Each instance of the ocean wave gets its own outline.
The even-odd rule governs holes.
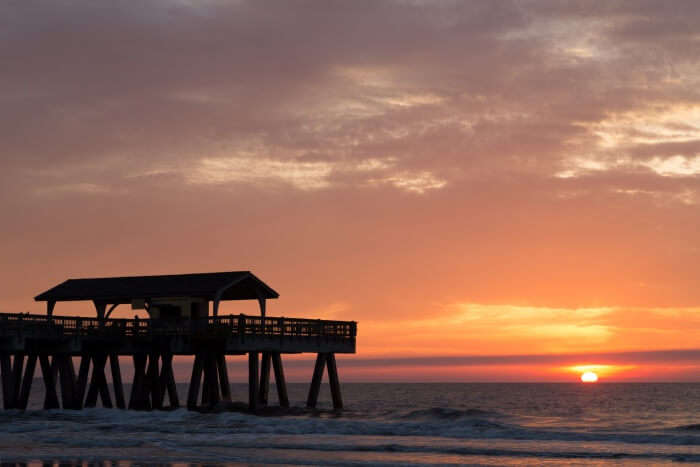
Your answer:
[[[169,434],[186,440],[194,436],[224,437],[243,434],[258,435],[326,435],[349,436],[439,437],[460,440],[492,440],[615,442],[638,444],[657,444],[681,446],[700,446],[700,436],[696,433],[700,428],[696,425],[687,425],[674,430],[640,431],[587,431],[528,427],[507,419],[505,415],[476,409],[458,410],[436,408],[412,411],[394,419],[366,419],[351,417],[324,418],[312,415],[277,417],[259,417],[251,414],[232,412],[212,414],[203,414],[182,409],[166,412],[140,412],[96,408],[79,411],[54,410],[0,413],[0,433],[16,436],[32,436],[41,435],[47,439],[84,441],[89,443],[108,435],[116,440],[133,439],[156,439]],[[75,437],[79,432],[84,438]]]
[[[409,420],[454,420],[462,418],[487,417],[503,417],[503,415],[497,412],[484,410],[476,408],[466,409],[457,409],[445,407],[432,407],[432,408],[413,410],[407,413],[398,416],[398,418]]]

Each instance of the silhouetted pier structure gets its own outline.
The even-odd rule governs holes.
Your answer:
[[[225,356],[248,354],[249,409],[253,411],[268,404],[270,374],[273,370],[280,406],[288,408],[289,402],[282,362],[282,354],[316,352],[317,356],[306,407],[315,408],[323,372],[327,367],[334,409],[341,409],[343,405],[336,365],[335,353],[355,353],[356,322],[289,318],[265,316],[266,300],[278,298],[278,294],[249,271],[238,272],[68,280],[37,296],[34,300],[47,302],[47,315],[17,314],[0,314],[0,365],[4,409],[26,409],[38,361],[45,388],[44,409],[96,407],[99,397],[103,406],[139,410],[178,408],[180,403],[176,389],[172,362],[175,355],[195,356],[187,398],[188,409],[213,407],[221,401],[231,401],[231,394]],[[56,302],[86,300],[94,302],[98,317],[53,316]],[[218,316],[219,303],[224,300],[258,300],[261,316],[237,315]],[[134,377],[128,404],[124,393],[119,356],[132,356],[134,368]],[[132,309],[146,309],[150,319],[112,319],[111,314],[118,305],[130,305]],[[112,378],[112,395],[105,374],[108,362]],[[80,361],[76,372],[74,357]]]

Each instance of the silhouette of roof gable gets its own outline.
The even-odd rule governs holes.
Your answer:
[[[278,293],[263,282],[249,271],[236,271],[232,272],[204,273],[189,274],[100,278],[70,279],[34,297],[36,301],[68,301],[91,300],[113,303],[130,303],[132,299],[149,299],[163,297],[197,297],[213,300],[220,294],[219,300],[243,300],[263,298],[270,299],[279,297]]]

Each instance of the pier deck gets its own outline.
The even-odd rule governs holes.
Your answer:
[[[335,353],[355,353],[356,322],[239,315],[221,316],[189,320],[101,319],[87,317],[0,313],[0,357],[4,408],[26,409],[36,367],[39,362],[46,392],[44,409],[96,407],[99,397],[104,407],[114,407],[105,374],[106,363],[110,363],[114,404],[119,408],[147,410],[179,407],[172,366],[173,356],[195,355],[188,396],[187,407],[193,409],[211,408],[221,401],[230,401],[231,393],[225,361],[225,355],[249,355],[249,408],[253,411],[267,404],[269,399],[270,371],[274,371],[276,386],[281,406],[289,406],[281,355],[285,354],[311,352],[318,354],[306,406],[314,408],[316,404],[323,370],[327,366],[334,408],[343,408],[335,360]],[[134,364],[134,379],[128,405],[123,391],[119,356],[131,356]],[[80,360],[78,373],[74,367],[73,358]],[[171,404],[165,406],[166,394]]]
[[[107,347],[121,355],[131,355],[150,351],[154,345],[164,347],[174,355],[193,355],[202,346],[216,344],[225,355],[240,355],[251,351],[289,353],[355,353],[356,322],[241,315],[218,316],[192,320],[160,321],[145,319],[100,319],[87,317],[0,313],[0,353],[26,353],[50,351],[77,356],[96,345]]]

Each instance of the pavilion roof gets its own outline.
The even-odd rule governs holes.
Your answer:
[[[69,279],[35,297],[35,301],[72,301],[91,300],[109,303],[129,303],[134,299],[149,299],[165,297],[195,297],[213,300],[219,295],[219,300],[243,300],[263,298],[278,298],[279,294],[249,271],[233,271],[231,272],[201,273],[168,275],[95,278]]]

